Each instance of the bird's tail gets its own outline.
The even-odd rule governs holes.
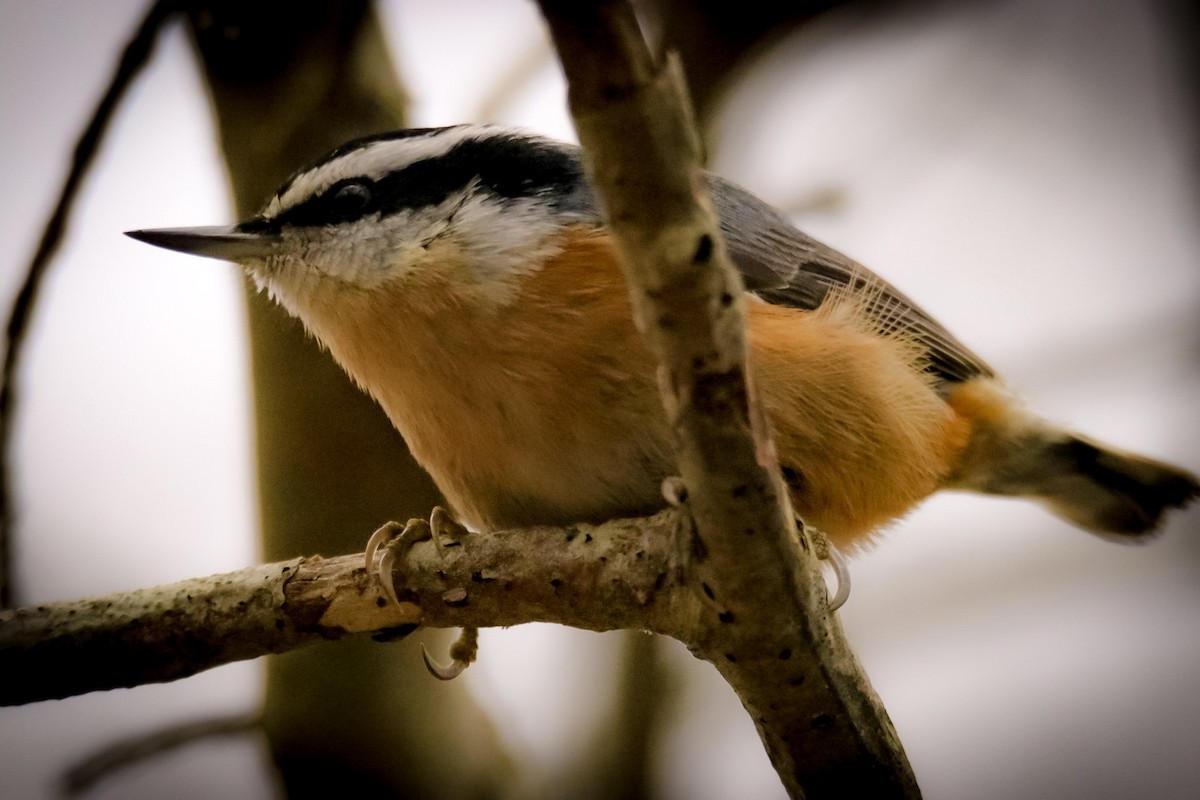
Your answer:
[[[1025,497],[1040,502],[1055,514],[1077,526],[1108,539],[1128,542],[1145,538],[1160,526],[1165,511],[1183,507],[1200,496],[1200,483],[1194,474],[1163,462],[1113,448],[1055,428],[1024,411],[991,381],[973,381],[956,390],[950,397],[951,405],[970,422],[971,433],[957,468],[947,480],[947,487],[1000,495]]]

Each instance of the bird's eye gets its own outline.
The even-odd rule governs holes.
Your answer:
[[[351,182],[343,185],[336,190],[332,198],[332,204],[334,212],[339,219],[348,220],[358,217],[370,204],[372,196],[371,189],[367,184],[360,182]]]

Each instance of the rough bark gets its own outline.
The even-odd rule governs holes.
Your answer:
[[[322,641],[365,635],[390,642],[418,627],[497,626],[543,621],[598,631],[636,628],[678,636],[694,627],[697,600],[681,590],[673,540],[688,524],[680,512],[668,511],[647,519],[618,520],[598,525],[536,528],[467,536],[462,542],[419,542],[397,561],[393,574],[401,603],[391,603],[364,570],[364,555],[300,558],[126,593],[0,612],[0,705],[13,705],[101,690],[175,680],[228,662],[295,650]],[[412,682],[428,688],[433,680],[422,671]],[[407,737],[425,730],[415,722]]]
[[[707,598],[702,614],[682,638],[696,654],[717,666],[752,716],[773,763],[790,793],[798,797],[916,797],[920,792],[894,730],[827,606],[823,583],[806,533],[794,530],[767,425],[747,378],[741,283],[726,255],[715,216],[703,188],[699,143],[677,60],[654,57],[645,43],[630,3],[612,0],[588,3],[540,0],[568,80],[570,106],[593,180],[623,260],[637,321],[658,358],[664,405],[677,433],[679,466],[696,524],[685,572],[698,596]]]

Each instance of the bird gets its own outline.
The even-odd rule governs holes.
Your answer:
[[[472,124],[396,131],[353,140],[291,176],[256,216],[233,226],[135,230],[128,236],[169,250],[235,262],[268,295],[298,319],[358,385],[376,400],[440,489],[456,518],[475,531],[597,521],[657,512],[665,503],[661,485],[675,472],[673,434],[658,394],[654,357],[636,328],[616,249],[577,146],[518,129]],[[1184,507],[1200,494],[1196,476],[1177,466],[1102,444],[1032,413],[983,360],[904,294],[864,266],[801,232],[771,206],[729,180],[704,172],[725,247],[744,284],[749,367],[768,417],[784,480],[796,515],[840,550],[857,550],[936,491],[957,490],[1030,499],[1073,525],[1106,539],[1137,543],[1151,538],[1169,509]]]

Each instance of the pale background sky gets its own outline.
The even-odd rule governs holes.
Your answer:
[[[806,230],[860,259],[918,300],[1007,377],[1032,406],[1097,438],[1199,469],[1200,237],[1194,133],[1189,133],[1156,18],[1136,0],[1003,0],[861,24],[835,17],[767,53],[726,112],[713,167],[787,209],[832,189],[843,199],[837,208],[797,218]],[[186,41],[173,27],[119,115],[45,290],[25,363],[16,449],[20,586],[26,603],[80,597],[239,568],[256,560],[245,333],[235,269],[146,247],[119,235],[130,228],[232,222],[204,98]],[[1160,540],[1145,548],[1120,548],[1079,533],[1027,504],[968,496],[940,496],[896,526],[878,547],[851,563],[855,587],[842,619],[930,798],[1193,798],[1200,789],[1200,512],[1176,515]],[[0,1],[0,109],[3,113],[0,286],[11,297],[61,180],[71,148],[145,2]],[[403,0],[383,4],[400,68],[414,97],[413,124],[447,124],[480,118],[571,137],[556,70],[547,55],[526,86],[497,108],[486,101],[498,84],[537,54],[542,33],[531,3],[520,0]],[[600,670],[617,652],[613,638],[528,625],[483,633],[481,661],[462,678],[498,718],[513,749],[544,768],[583,747],[610,685]],[[64,765],[119,736],[202,714],[251,707],[261,686],[259,664],[227,666],[179,683],[0,710],[0,797],[48,798]],[[713,671],[677,646],[671,649],[687,673],[683,717],[669,739],[660,787],[669,798],[769,798],[783,796],[747,717]],[[115,778],[91,797],[270,798],[253,740],[200,745]]]

